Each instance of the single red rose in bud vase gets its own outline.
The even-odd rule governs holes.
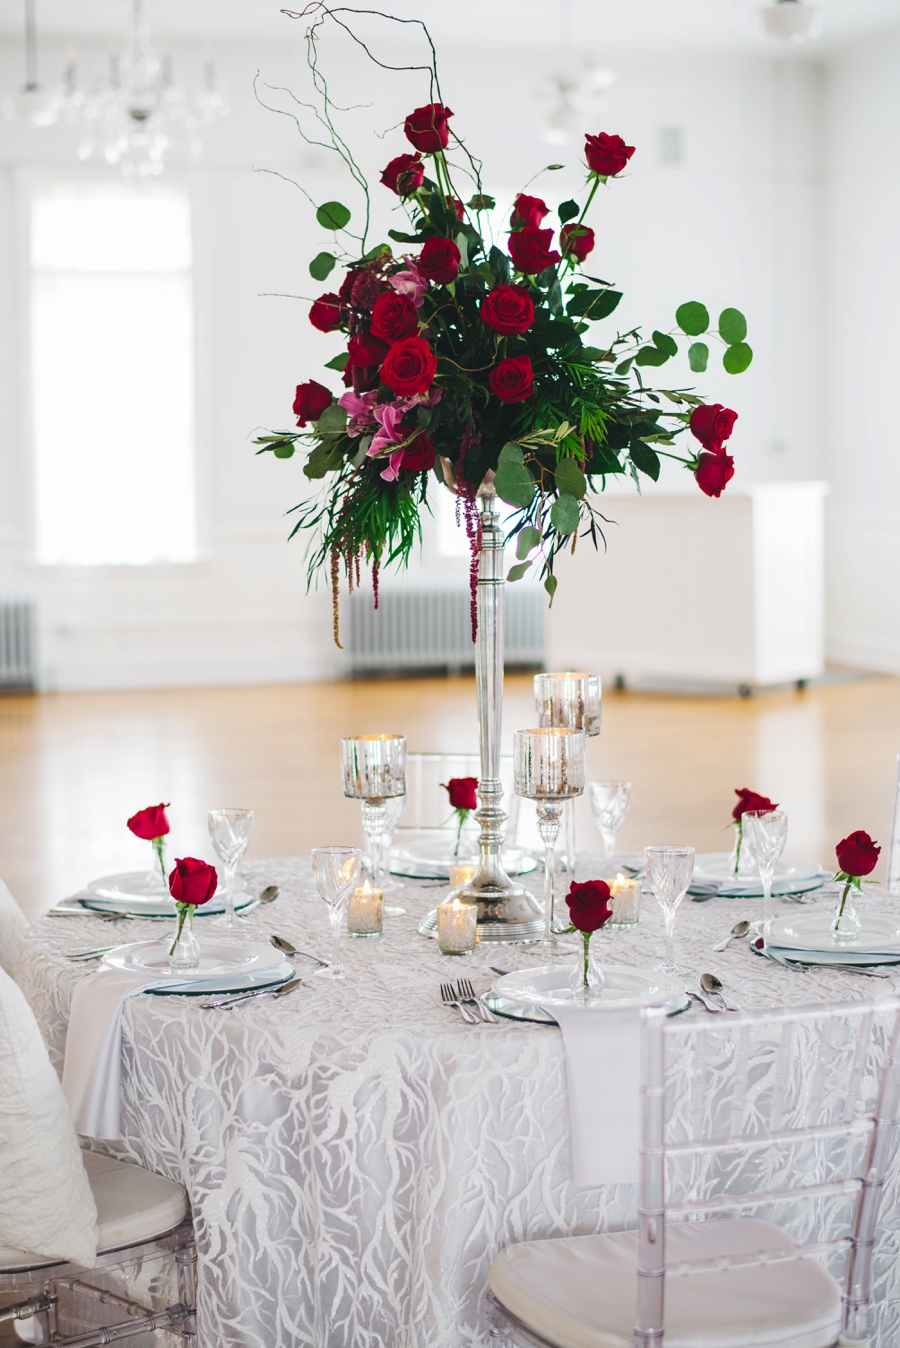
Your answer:
[[[864,830],[856,830],[837,843],[835,851],[839,868],[834,877],[836,881],[844,883],[831,931],[839,944],[855,943],[861,927],[860,919],[847,899],[851,886],[862,892],[862,880],[874,870],[882,849]]]
[[[599,995],[603,987],[602,973],[595,968],[593,981],[591,976],[590,943],[593,933],[601,929],[612,917],[611,892],[608,884],[600,879],[579,883],[572,882],[566,898],[571,920],[569,931],[580,931],[583,939],[583,964],[579,981],[581,991],[586,994],[593,990]]]
[[[168,806],[161,803],[139,811],[127,820],[127,827],[138,838],[151,843],[155,856],[155,863],[151,871],[152,878],[151,887],[154,891],[165,891],[166,885],[165,850],[165,839],[171,829],[165,812]]]
[[[732,818],[735,823],[735,845],[730,859],[733,864],[733,873],[738,875],[743,841],[743,815],[748,812],[769,812],[777,810],[780,806],[768,798],[748,788],[735,788],[735,794],[738,798],[732,812]]]
[[[458,829],[454,856],[458,856],[462,829],[470,812],[476,809],[478,805],[477,793],[478,785],[478,779],[474,777],[452,778],[445,784],[441,784],[448,793],[451,808],[456,812],[458,820]]]
[[[188,857],[175,860],[175,865],[168,878],[168,889],[175,902],[178,915],[178,922],[175,938],[169,951],[170,961],[181,942],[186,920],[189,925],[189,935],[194,910],[209,901],[216,891],[218,880],[216,868],[199,859]],[[187,965],[199,962],[199,950],[194,957],[183,961]],[[195,944],[192,949],[198,950]]]

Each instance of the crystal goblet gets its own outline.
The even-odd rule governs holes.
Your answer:
[[[514,759],[515,791],[518,796],[537,801],[538,828],[545,848],[546,939],[567,929],[569,922],[556,912],[555,849],[560,829],[560,817],[564,803],[583,793],[585,770],[585,735],[583,731],[558,728],[539,728],[516,731],[514,735]]]
[[[588,738],[600,734],[602,685],[600,676],[581,673],[565,672],[534,675],[534,693],[539,726],[582,730]],[[565,829],[564,867],[570,879],[574,879],[575,866],[576,838],[574,802],[570,800],[565,803],[563,813]]]
[[[213,847],[224,868],[224,894],[225,912],[221,924],[228,928],[235,928],[237,924],[234,908],[234,884],[237,867],[248,846],[254,818],[252,809],[226,808],[211,810],[208,814],[208,827]]]
[[[645,863],[646,877],[663,912],[666,935],[666,953],[664,962],[657,967],[657,971],[678,976],[684,972],[674,962],[674,937],[676,912],[688,889],[693,873],[695,851],[693,847],[683,847],[659,845],[645,847]]]
[[[387,848],[398,818],[393,819],[393,828],[389,824],[388,802],[406,795],[407,740],[405,736],[381,734],[341,738],[343,795],[361,800],[363,828],[371,861],[373,882],[380,888],[387,888],[383,882],[388,868]],[[394,905],[383,910],[391,916],[406,911]]]
[[[328,907],[332,931],[333,951],[332,961],[328,971],[334,977],[344,977],[344,970],[340,961],[341,937],[350,898],[357,886],[360,877],[361,863],[361,852],[359,848],[331,846],[312,849],[313,872],[318,892]]]
[[[605,858],[612,864],[615,851],[617,834],[626,816],[630,801],[631,782],[618,781],[589,782],[587,787],[592,814],[602,837]]]
[[[750,854],[758,867],[763,887],[763,936],[767,940],[773,916],[772,885],[775,867],[783,852],[788,832],[788,816],[783,810],[768,811],[746,811],[742,817],[743,839],[747,844]]]

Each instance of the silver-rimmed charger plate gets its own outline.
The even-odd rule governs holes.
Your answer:
[[[707,883],[718,886],[717,893],[720,897],[736,897],[743,898],[762,897],[762,883],[757,875],[735,877],[729,866],[729,853],[701,853],[696,856],[692,882],[700,888]],[[832,875],[813,862],[783,856],[777,863],[773,880],[772,892],[774,897],[808,892],[820,887]]]
[[[541,1006],[528,1006],[500,996],[493,992],[488,992],[480,999],[497,1015],[515,1021],[554,1026],[559,1023]],[[690,998],[686,996],[683,1005],[668,1012],[670,1016],[681,1014],[690,1008]]]
[[[455,831],[439,829],[398,829],[395,835],[395,843],[391,849],[389,865],[391,873],[409,878],[449,881],[450,868],[456,866],[478,865],[477,840],[473,843],[476,849],[472,854],[473,841],[463,837],[459,855],[454,855],[456,840]],[[537,868],[537,860],[523,848],[514,846],[504,849],[502,863],[508,875],[528,874]]]
[[[167,961],[171,938],[125,943],[102,955],[101,965],[127,972],[174,983],[190,983],[207,978],[246,976],[255,973],[270,972],[283,962],[283,955],[268,942],[254,942],[224,937],[210,938],[203,935],[198,942],[200,949],[199,963],[191,970],[173,970]]]
[[[160,996],[197,996],[222,993],[248,991],[267,988],[277,988],[297,975],[297,971],[285,960],[272,969],[254,973],[215,977],[186,983],[174,983],[168,986],[145,989],[147,995]]]

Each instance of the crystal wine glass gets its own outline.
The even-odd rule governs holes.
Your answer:
[[[788,821],[786,812],[779,810],[769,811],[747,811],[742,817],[743,835],[753,859],[758,866],[763,887],[763,937],[767,940],[773,916],[772,885],[775,867],[783,852],[787,837]]]
[[[602,837],[605,857],[611,864],[614,856],[617,834],[626,816],[630,801],[631,782],[618,781],[588,782],[588,793],[593,816]]]
[[[560,816],[565,802],[583,793],[584,779],[585,735],[583,731],[556,728],[515,731],[514,737],[514,770],[516,795],[537,801],[538,828],[545,847],[545,891],[547,895],[546,925],[548,938],[565,930],[570,924],[556,913],[555,848],[560,829]]]
[[[380,865],[375,884],[384,890],[386,895],[395,896],[405,888],[404,884],[393,875],[390,868],[390,852],[395,831],[406,807],[406,794],[386,800],[385,822],[381,848]],[[407,910],[398,903],[385,903],[382,910],[385,916],[403,916]]]
[[[333,956],[329,971],[335,977],[344,977],[344,970],[340,961],[340,944],[349,900],[359,882],[361,866],[361,850],[356,847],[331,847],[313,848],[312,855],[313,871],[319,895],[328,906],[333,938]]]
[[[534,693],[539,726],[581,730],[589,737],[599,735],[601,725],[601,702],[602,688],[600,676],[581,673],[566,672],[562,673],[542,673],[534,676]],[[564,867],[571,881],[575,878],[576,835],[574,801],[567,800],[563,814],[565,824]]]
[[[407,740],[405,736],[385,734],[341,738],[343,792],[346,797],[361,799],[363,828],[372,865],[373,880],[381,888],[381,877],[387,866],[385,841],[388,828],[387,802],[406,793]]]
[[[214,849],[224,868],[225,890],[224,894],[225,910],[222,926],[232,929],[237,927],[234,906],[234,884],[237,867],[248,846],[254,818],[253,811],[248,809],[226,808],[208,811],[208,828]]]
[[[676,912],[687,891],[692,877],[694,864],[694,847],[658,846],[645,847],[645,863],[646,877],[663,912],[666,932],[666,954],[664,962],[657,967],[658,972],[679,976],[684,972],[676,964],[674,958],[674,937]]]

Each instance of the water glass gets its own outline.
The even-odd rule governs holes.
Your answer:
[[[382,836],[378,868],[378,872],[373,882],[389,896],[394,896],[405,888],[405,884],[390,872],[390,853],[395,831],[405,810],[407,799],[406,794],[386,799],[384,829]],[[383,913],[388,916],[402,916],[408,911],[398,903],[384,903]]]
[[[743,838],[753,859],[758,867],[763,887],[763,935],[767,940],[773,916],[772,885],[775,867],[783,852],[787,837],[788,821],[786,811],[777,810],[773,811],[746,811],[742,817]]]
[[[666,954],[664,962],[657,967],[658,972],[679,976],[684,972],[676,965],[674,957],[674,937],[676,912],[686,893],[692,877],[694,864],[694,848],[659,845],[645,847],[645,870],[647,879],[663,912],[666,934]]]
[[[385,839],[389,828],[387,802],[406,795],[407,740],[405,736],[385,734],[341,738],[343,790],[345,796],[360,799],[362,804],[362,823],[372,864],[372,880],[380,888],[385,888],[383,881],[387,868]]]
[[[344,977],[344,971],[340,961],[341,935],[350,898],[356,889],[359,881],[361,865],[361,852],[360,848],[331,846],[312,849],[313,872],[318,892],[328,907],[332,930],[333,954],[329,972],[336,977]]]
[[[601,676],[578,673],[540,673],[534,676],[534,693],[539,726],[543,728],[564,728],[581,730],[589,737],[599,735],[601,720]],[[564,867],[570,879],[574,879],[576,840],[574,803],[570,799],[564,806],[563,817],[565,822]]]
[[[615,852],[617,834],[626,816],[630,801],[631,782],[618,781],[588,782],[589,799],[593,817],[602,836],[604,855],[611,863]]]
[[[564,931],[570,923],[556,912],[555,848],[560,829],[560,817],[564,803],[583,793],[585,773],[585,735],[583,731],[557,728],[540,728],[516,731],[514,735],[514,788],[517,795],[537,802],[538,827],[545,849],[545,892],[547,896],[546,926],[548,936]]]
[[[226,808],[211,810],[208,814],[208,829],[216,855],[223,864],[225,884],[224,900],[225,909],[223,926],[233,929],[237,926],[234,908],[234,884],[237,867],[248,846],[254,818],[253,811],[248,809]]]

